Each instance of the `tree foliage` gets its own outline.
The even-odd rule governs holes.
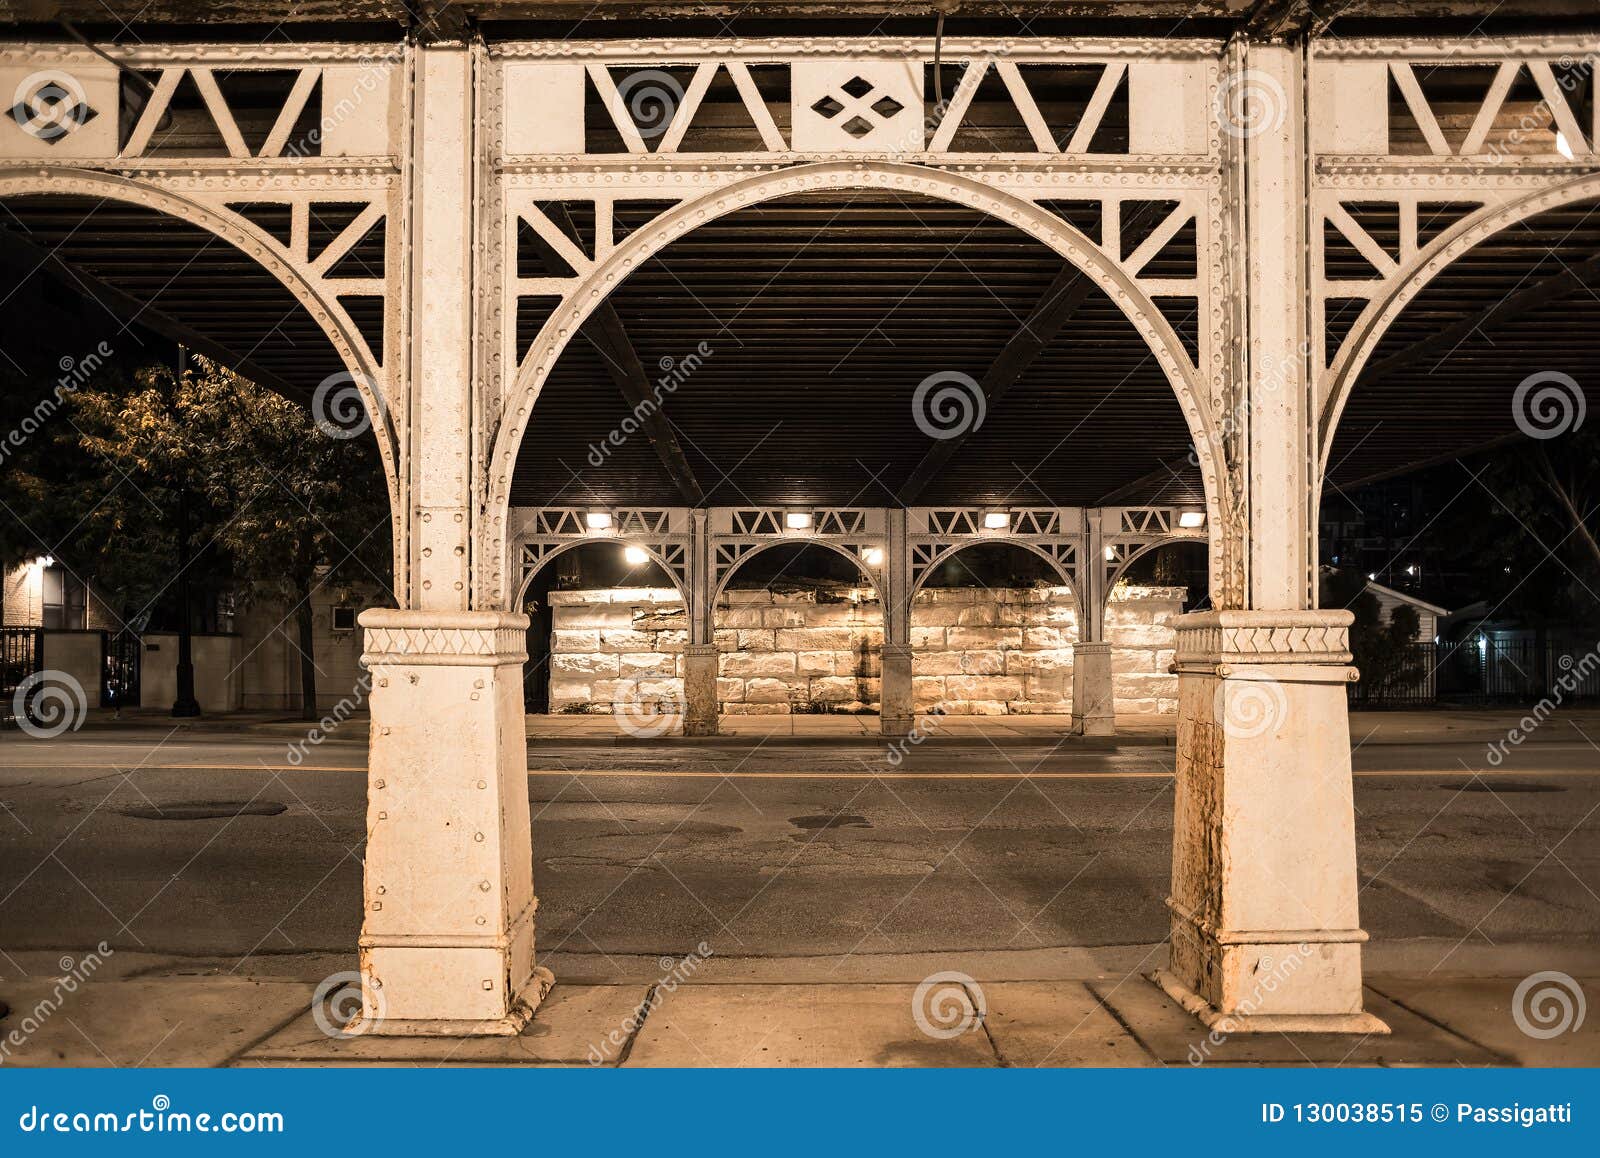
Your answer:
[[[372,439],[334,437],[318,427],[306,409],[202,357],[193,356],[180,374],[165,366],[140,370],[132,383],[98,382],[74,393],[50,425],[51,451],[36,447],[0,491],[0,499],[31,504],[34,531],[12,535],[0,544],[16,558],[40,545],[66,560],[118,613],[131,620],[170,593],[177,578],[177,558],[188,557],[191,587],[224,590],[282,602],[298,626],[304,712],[314,716],[315,692],[311,597],[320,587],[356,583],[387,589],[391,582],[391,528],[386,490]],[[187,516],[189,551],[180,549],[180,513]]]

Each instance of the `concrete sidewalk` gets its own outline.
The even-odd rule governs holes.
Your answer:
[[[232,976],[223,965],[119,953],[97,974],[64,995],[49,969],[56,958],[31,952],[11,964],[36,972],[26,980],[0,982],[0,996],[13,1008],[0,1025],[3,1063],[22,1066],[548,1065],[569,1066],[761,1067],[1331,1065],[1600,1065],[1600,1026],[1594,1019],[1545,1039],[1524,1033],[1510,1007],[1522,976],[1479,976],[1378,973],[1369,978],[1366,1007],[1390,1025],[1390,1036],[1230,1034],[1210,1031],[1172,1002],[1140,972],[1072,978],[977,978],[936,968],[940,962],[901,960],[886,980],[733,980],[742,966],[668,985],[669,960],[654,979],[558,982],[526,1031],[515,1038],[419,1039],[329,1035],[355,1006],[354,981],[342,968],[317,1009],[304,972],[352,962],[299,955],[252,960],[253,976]],[[1600,993],[1600,971],[1578,982],[1589,994]]]

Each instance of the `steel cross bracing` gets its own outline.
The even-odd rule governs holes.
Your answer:
[[[420,370],[406,355],[430,321],[414,303],[423,270],[408,239],[455,197],[471,225],[474,333],[463,447],[467,470],[459,536],[467,579],[445,585],[466,606],[506,606],[516,592],[507,513],[515,455],[546,375],[591,310],[642,262],[700,223],[762,201],[809,191],[866,188],[952,200],[997,216],[1052,246],[1128,314],[1172,384],[1194,438],[1193,460],[1205,482],[1218,606],[1247,603],[1250,396],[1308,380],[1314,401],[1306,477],[1312,527],[1319,479],[1348,394],[1389,325],[1432,277],[1480,240],[1550,208],[1600,196],[1592,42],[1572,36],[1512,38],[1314,40],[1296,54],[1303,84],[1258,67],[1266,49],[1246,42],[1107,38],[945,41],[946,103],[936,106],[928,79],[934,46],[925,38],[503,42],[491,46],[162,44],[108,47],[109,60],[75,44],[14,43],[0,48],[0,89],[16,96],[0,128],[0,197],[57,193],[106,198],[169,213],[233,244],[291,290],[325,332],[372,415],[394,505],[399,588],[404,596],[436,555],[409,543],[425,503],[416,496]],[[1243,354],[1247,288],[1239,258],[1247,191],[1241,157],[1259,133],[1288,133],[1307,163],[1308,309],[1301,341],[1273,359]],[[448,191],[409,175],[421,147],[417,117],[442,91],[425,83],[425,59],[453,53],[468,60],[457,138],[471,160]],[[566,267],[559,275],[518,276],[518,230],[530,230]],[[1192,232],[1196,262],[1190,276],[1153,278],[1144,271],[1177,236]],[[1021,127],[1000,141],[974,136],[970,118],[983,102],[1004,104]],[[532,345],[517,351],[513,318],[533,298],[550,312]],[[619,237],[614,209],[627,200],[668,205],[645,225]],[[1162,203],[1153,228],[1128,244],[1119,223],[1141,202]],[[350,269],[341,259],[381,230],[382,268]],[[1169,321],[1174,307],[1196,312],[1202,324],[1190,349]],[[1453,91],[1439,79],[1477,68],[1487,82]],[[553,210],[581,210],[588,235],[575,237]],[[382,303],[378,326],[357,324],[353,304]],[[746,121],[746,137],[732,145],[722,128],[734,112]],[[336,231],[313,228],[339,205]]]

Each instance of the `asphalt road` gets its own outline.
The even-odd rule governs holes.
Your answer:
[[[682,952],[707,939],[728,956],[775,957],[1142,944],[1163,940],[1171,825],[1171,747],[1096,749],[924,744],[892,768],[880,743],[689,747],[680,742],[654,746],[541,742],[529,749],[541,951],[602,954]],[[349,950],[359,928],[365,745],[331,740],[291,768],[284,736],[138,729],[31,741],[10,732],[0,742],[0,949],[81,948],[105,940],[120,948],[215,956]],[[1362,922],[1375,939],[1440,938],[1476,944],[1600,940],[1600,750],[1559,737],[1516,749],[1500,768],[1488,767],[1482,742],[1362,744],[1355,753]]]

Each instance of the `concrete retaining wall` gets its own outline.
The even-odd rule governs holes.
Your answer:
[[[715,613],[715,641],[720,649],[718,695],[723,714],[786,714],[792,712],[876,712],[881,691],[881,611],[870,590],[839,586],[787,592],[729,591]],[[998,589],[930,589],[918,593],[911,620],[914,691],[919,710],[940,703],[951,714],[1070,713],[1073,646],[1077,638],[1077,603],[1069,588]],[[673,589],[633,589],[552,591],[553,631],[549,673],[551,711],[609,711],[616,701],[656,702],[680,698],[687,627],[682,601]],[[1183,589],[1118,587],[1107,616],[1118,710],[1131,713],[1176,712],[1176,678],[1169,671],[1174,635],[1168,621],[1182,610]]]

